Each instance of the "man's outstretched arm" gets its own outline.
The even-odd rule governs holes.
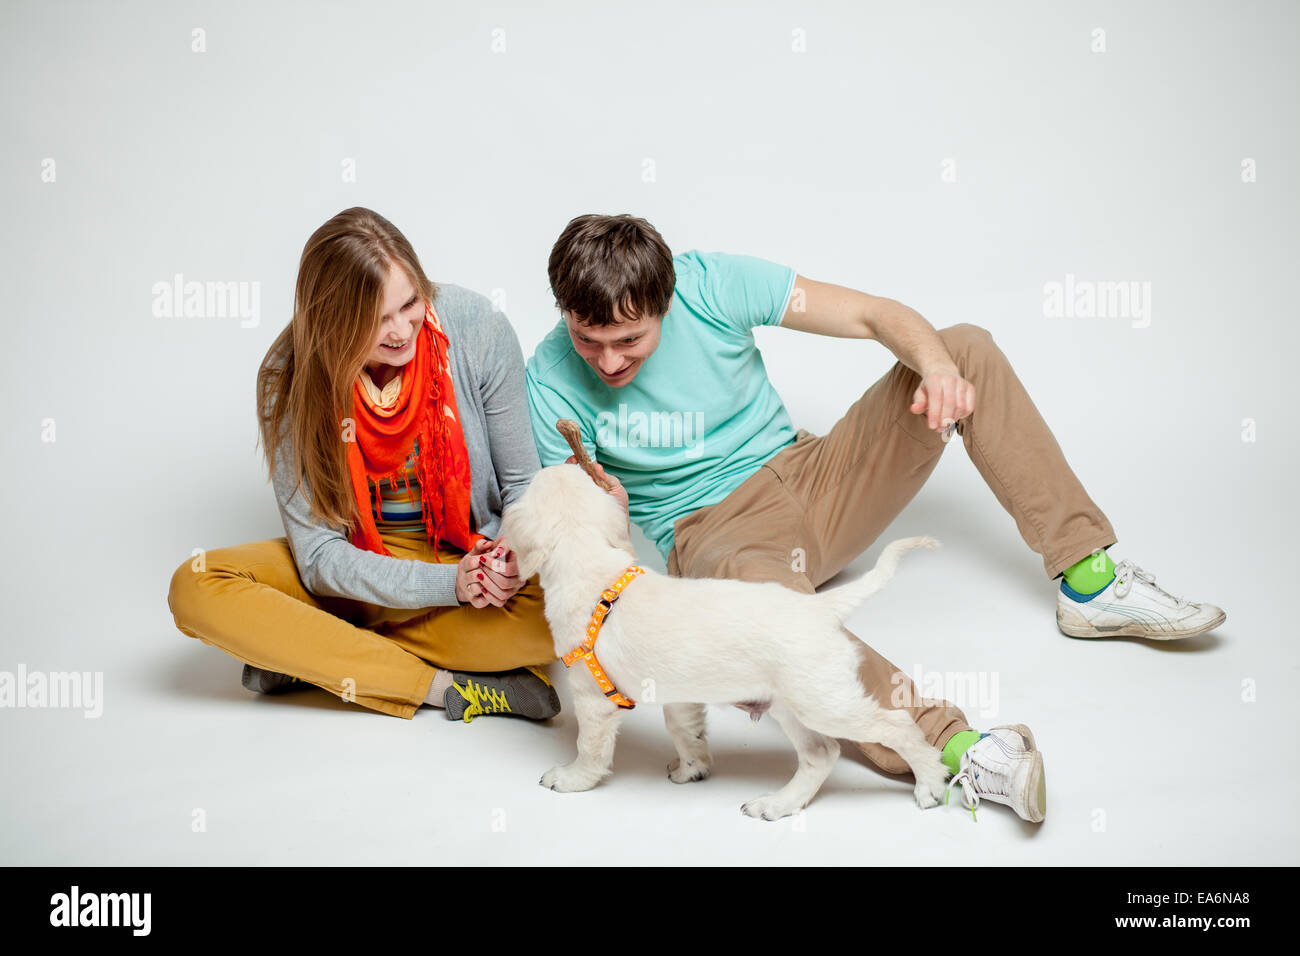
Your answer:
[[[974,410],[975,387],[961,377],[958,368],[937,332],[919,313],[898,301],[823,282],[798,275],[781,326],[795,330],[834,337],[878,340],[905,365],[918,373],[922,380],[910,410],[916,413],[926,413],[929,427],[936,430],[964,417]]]

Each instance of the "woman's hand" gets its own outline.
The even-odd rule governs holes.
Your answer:
[[[629,510],[629,499],[626,490],[618,479],[608,473],[593,459],[592,464],[599,477],[611,487],[608,493],[615,497],[621,505],[626,514]],[[576,464],[576,457],[571,454],[565,463]]]
[[[927,415],[929,429],[946,429],[973,412],[975,404],[975,386],[961,377],[956,368],[934,370],[923,376],[921,383],[914,394],[914,400],[910,408],[911,413]]]
[[[456,591],[457,598],[462,604],[468,603],[477,608],[492,606],[502,606],[522,588],[525,582],[519,578],[516,557],[503,537],[492,541],[484,540],[477,542],[458,564]]]

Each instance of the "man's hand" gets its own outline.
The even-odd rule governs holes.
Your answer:
[[[456,591],[457,600],[475,607],[502,606],[522,588],[525,582],[519,577],[515,552],[510,550],[504,537],[492,541],[484,540],[477,542],[469,552],[459,562],[457,574]]]
[[[910,411],[917,414],[926,413],[928,426],[931,430],[946,428],[973,412],[975,403],[975,388],[973,384],[963,379],[955,368],[933,370],[925,375],[915,393]]]
[[[629,510],[629,501],[627,492],[618,479],[604,470],[599,463],[593,459],[592,464],[599,477],[611,487],[608,493],[615,497],[621,505],[626,514]],[[564,463],[570,464],[577,464],[576,457],[571,455]]]

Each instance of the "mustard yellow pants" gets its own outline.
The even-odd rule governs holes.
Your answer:
[[[502,607],[475,608],[469,605],[415,609],[391,609],[351,599],[316,596],[305,589],[286,538],[282,537],[212,550],[183,563],[172,576],[167,600],[178,630],[255,667],[292,675],[370,709],[410,719],[423,701],[437,668],[494,673],[528,665],[544,665],[556,659],[552,638],[543,614],[543,592],[535,576]],[[458,562],[465,552],[440,544],[435,550],[422,535],[392,531],[381,535],[393,557],[448,563]]]

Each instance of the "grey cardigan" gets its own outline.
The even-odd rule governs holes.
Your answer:
[[[459,286],[440,284],[433,304],[449,340],[452,378],[471,468],[471,514],[478,532],[490,538],[497,534],[503,509],[524,491],[540,464],[533,437],[525,391],[523,355],[516,335],[505,315],[493,309],[489,298]],[[385,607],[406,609],[458,605],[455,590],[457,565],[400,559],[358,548],[340,531],[311,517],[306,479],[295,493],[296,480],[289,473],[287,455],[280,453],[272,481],[290,548],[305,587],[315,595],[351,598]]]

